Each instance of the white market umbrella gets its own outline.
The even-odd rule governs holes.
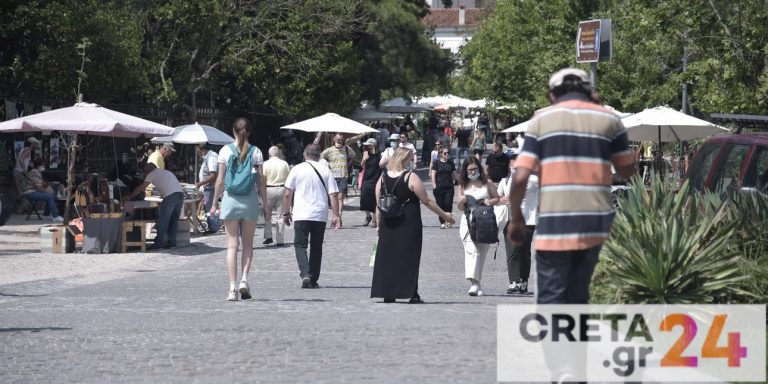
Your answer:
[[[529,127],[530,125],[530,120],[523,122],[502,130],[503,133],[525,133]]]
[[[226,145],[234,142],[234,138],[220,130],[214,127],[199,124],[196,122],[192,124],[180,126],[175,128],[175,133],[171,136],[157,137],[150,140],[154,143],[162,143],[171,142],[181,144],[203,144],[208,143],[214,145]],[[194,156],[194,169],[198,170],[198,156]],[[194,175],[193,180],[194,183]]]
[[[393,113],[416,113],[428,111],[431,109],[425,105],[409,101],[401,97],[383,102],[379,107],[379,111]]]
[[[638,141],[676,142],[700,138],[705,138],[713,135],[726,134],[732,132],[728,129],[717,125],[677,111],[665,106],[654,107],[626,117],[621,120],[627,130],[629,141]]]
[[[395,114],[383,112],[378,111],[372,108],[360,108],[353,113],[349,118],[356,121],[388,121],[402,119],[405,118]]]
[[[143,135],[148,137],[172,135],[175,131],[171,127],[108,109],[95,104],[87,103],[78,103],[73,106],[53,110],[22,117],[0,123],[0,132],[10,133],[23,132],[41,132],[59,131],[74,134],[72,142],[68,149],[68,167],[67,178],[68,186],[72,187],[74,182],[74,171],[77,146],[77,134],[82,134],[128,138],[135,138]],[[65,219],[68,219],[70,204],[65,204]],[[71,199],[72,188],[67,188],[67,202]]]
[[[326,113],[326,114],[288,125],[281,127],[281,129],[293,129],[308,132],[328,132],[353,134],[370,133],[378,133],[378,130],[374,129],[355,121],[338,115],[334,113]]]
[[[22,117],[0,123],[0,132],[14,133],[20,132],[57,131],[103,136],[107,136],[127,138],[135,138],[143,135],[148,137],[172,135],[175,131],[171,127],[108,109],[95,104],[85,103],[78,103],[73,106],[53,110]]]
[[[155,143],[162,143],[171,142],[181,144],[202,144],[209,143],[213,145],[226,145],[234,142],[234,138],[226,133],[214,127],[205,125],[201,125],[197,123],[176,127],[172,136],[157,137],[150,140]]]

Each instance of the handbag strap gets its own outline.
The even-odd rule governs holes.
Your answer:
[[[328,190],[326,185],[322,177],[318,171],[311,163],[307,162],[308,165],[314,170],[321,182],[323,186],[326,191],[327,194],[328,192]]]

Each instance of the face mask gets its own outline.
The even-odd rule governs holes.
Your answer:
[[[391,149],[392,148],[396,148],[398,145],[398,143],[394,141],[393,140],[390,144]]]
[[[43,166],[39,166],[38,169],[41,173],[42,172],[45,170],[45,167]]]
[[[468,178],[473,181],[478,179],[480,176],[480,174],[478,173],[474,173],[476,174],[468,175]]]

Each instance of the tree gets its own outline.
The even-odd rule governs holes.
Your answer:
[[[146,93],[147,82],[144,76],[140,58],[141,28],[121,1],[70,0],[50,2],[8,1],[0,3],[0,14],[6,16],[0,28],[0,88],[9,97],[32,98],[69,105],[76,101],[77,72],[80,67],[77,46],[85,37],[91,41],[88,54],[94,64],[87,68],[88,76],[81,85],[86,100],[98,100],[102,102],[114,102],[142,99]]]

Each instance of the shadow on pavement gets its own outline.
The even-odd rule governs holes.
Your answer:
[[[324,289],[369,289],[372,287],[370,286],[325,286],[325,285],[321,287]]]
[[[45,331],[67,331],[72,330],[72,328],[56,327],[40,327],[38,328],[0,328],[0,333],[21,332],[31,332],[35,333]]]

